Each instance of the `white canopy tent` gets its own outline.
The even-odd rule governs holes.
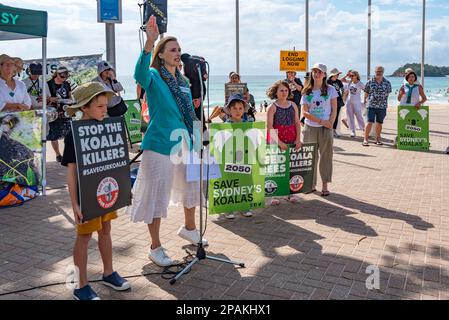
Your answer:
[[[43,79],[47,79],[47,59],[46,55],[47,51],[47,42],[48,16],[47,12],[11,7],[0,4],[0,13],[2,17],[0,21],[0,41],[42,38]],[[47,110],[47,103],[46,90],[43,90],[43,101],[42,124],[42,147],[41,170],[42,175],[41,180],[42,194],[46,195],[46,138],[47,134],[46,129],[47,118],[46,114]]]

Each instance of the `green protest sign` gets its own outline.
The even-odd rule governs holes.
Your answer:
[[[425,151],[429,150],[429,106],[423,106],[417,109],[413,106],[398,106],[398,138],[397,145],[398,149],[403,150]]]
[[[303,144],[299,150],[296,150],[294,145],[290,145],[288,150],[281,151],[276,144],[267,146],[266,166],[265,175],[265,190],[266,196],[286,196],[292,194],[310,192],[312,189],[314,169],[316,160],[317,150],[316,144]]]
[[[265,192],[266,196],[284,196],[290,194],[289,179],[290,181],[290,170],[289,159],[290,157],[289,150],[281,151],[277,145],[267,145],[266,150],[265,182]]]
[[[229,212],[249,210],[264,207],[265,203],[264,180],[265,146],[265,122],[255,122],[253,123],[236,123],[212,124],[210,131],[211,141],[210,145],[211,155],[213,155],[220,167],[221,173],[221,179],[212,179],[209,183],[209,213],[214,214]]]
[[[141,126],[141,108],[140,104],[138,100],[126,100],[125,102],[129,108],[125,114],[125,119],[126,125],[128,132],[128,136],[131,144],[138,143],[142,141]]]

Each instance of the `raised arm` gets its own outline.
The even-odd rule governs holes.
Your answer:
[[[156,18],[152,15],[147,23],[146,29],[146,33],[147,39],[145,44],[144,49],[139,58],[136,65],[135,70],[134,76],[136,80],[144,89],[148,88],[151,82],[151,73],[149,69],[152,57],[151,52],[154,46],[155,42],[159,36],[159,30],[156,22]]]

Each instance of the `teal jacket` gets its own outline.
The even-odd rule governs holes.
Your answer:
[[[152,56],[151,53],[146,54],[142,52],[137,62],[134,75],[136,81],[145,89],[147,98],[150,121],[141,146],[141,150],[150,150],[165,155],[175,154],[181,147],[181,139],[185,136],[189,150],[191,147],[191,142],[180,111],[174,98],[168,86],[156,69],[150,68],[150,64]]]

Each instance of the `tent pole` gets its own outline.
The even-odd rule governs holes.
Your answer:
[[[42,67],[43,73],[42,78],[43,86],[43,102],[42,125],[42,141],[41,166],[42,178],[41,176],[42,182],[42,195],[45,196],[46,194],[46,184],[47,186],[46,177],[46,143],[47,131],[46,133],[47,125],[47,103],[46,86],[45,86],[47,79],[47,39],[45,36],[42,40],[42,53],[43,69]]]

